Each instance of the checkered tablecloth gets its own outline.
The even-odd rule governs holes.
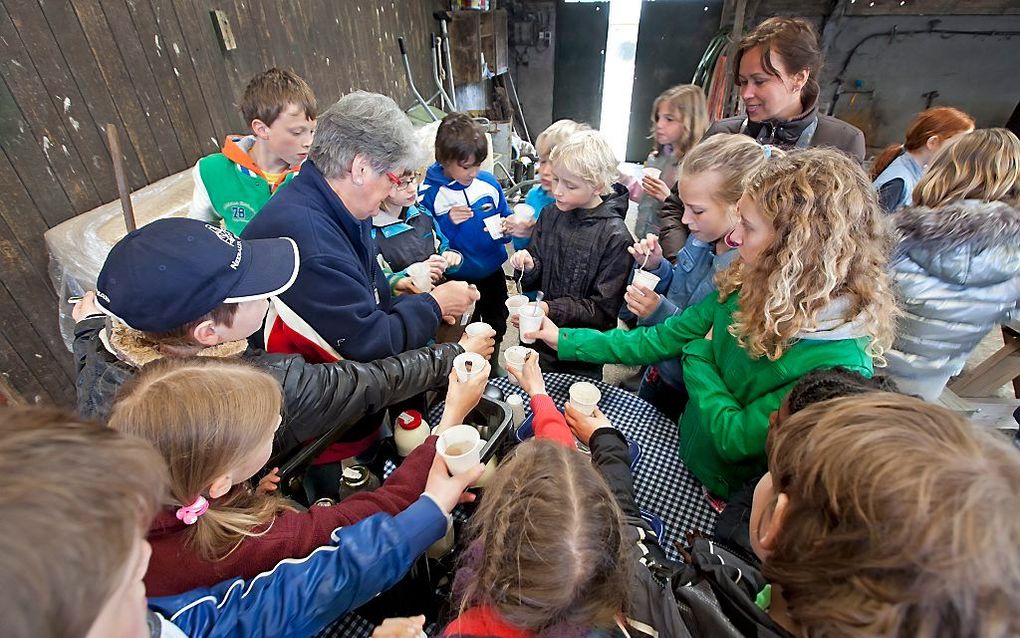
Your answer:
[[[664,523],[664,534],[661,543],[668,555],[675,559],[679,558],[672,541],[683,539],[689,529],[697,529],[710,534],[714,529],[716,514],[704,496],[702,487],[679,459],[678,426],[645,401],[630,392],[599,382],[594,382],[603,393],[599,407],[624,435],[638,444],[641,454],[633,470],[636,499],[640,507],[659,516]],[[544,375],[547,392],[561,412],[568,397],[569,387],[575,382],[592,380],[572,375],[548,373]],[[345,638],[353,636],[370,636],[372,627],[353,613],[319,635],[323,638]],[[491,382],[507,395],[518,394],[524,398],[526,414],[530,416],[531,412],[527,394],[504,377]],[[439,423],[442,411],[441,404],[434,407],[429,416],[430,423]]]
[[[616,427],[629,439],[637,442],[642,454],[633,470],[636,500],[639,506],[659,516],[664,523],[665,531],[661,543],[671,558],[680,559],[673,546],[673,541],[683,539],[689,529],[697,529],[710,534],[714,529],[716,514],[704,496],[702,486],[690,473],[679,458],[678,430],[677,425],[644,400],[620,388],[595,381],[602,393],[599,407]],[[550,373],[544,375],[547,392],[561,411],[568,398],[569,386],[578,381],[592,381],[586,378],[571,375]],[[504,378],[491,382],[506,394],[517,393],[525,399],[526,413],[531,415],[527,394]]]

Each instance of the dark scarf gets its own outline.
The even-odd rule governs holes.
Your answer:
[[[754,138],[761,144],[777,146],[784,149],[794,148],[807,127],[817,120],[817,100],[801,114],[790,120],[768,120],[761,122],[753,122],[747,119],[744,133]]]

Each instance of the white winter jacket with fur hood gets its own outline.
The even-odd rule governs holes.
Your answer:
[[[888,372],[906,393],[919,395],[928,400],[936,400],[949,379],[961,371],[966,360],[983,337],[998,324],[1017,317],[1020,297],[1020,211],[1006,203],[963,200],[938,209],[904,207],[894,218],[900,240],[891,264],[896,290],[904,311],[892,350],[887,354]]]

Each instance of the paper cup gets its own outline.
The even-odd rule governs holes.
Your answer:
[[[647,167],[642,170],[642,175],[647,177],[651,177],[656,179],[660,179],[662,173],[661,169],[651,167]]]
[[[485,365],[486,361],[481,355],[471,352],[465,352],[454,358],[454,368],[460,382],[465,382],[481,373]]]
[[[410,265],[406,270],[407,274],[411,277],[412,281],[416,288],[422,292],[429,292],[434,288],[431,279],[430,270],[427,263],[421,262]]]
[[[503,238],[502,223],[502,218],[498,215],[494,215],[484,219],[483,221],[485,228],[492,239],[497,240]]]
[[[456,425],[447,430],[439,436],[436,445],[436,450],[445,461],[451,475],[459,475],[476,466],[480,461],[480,452],[484,444],[477,430],[469,425]]]
[[[577,382],[572,385],[569,390],[569,399],[572,406],[576,409],[584,414],[589,416],[593,414],[594,410],[601,398],[601,391],[594,384],[587,382]]]
[[[518,314],[519,310],[531,300],[525,295],[512,295],[504,302],[509,312],[509,319]]]
[[[465,327],[465,333],[472,337],[476,337],[488,335],[493,329],[488,323],[482,322],[474,322]]]
[[[517,369],[522,369],[529,353],[535,352],[533,349],[522,346],[511,346],[506,349],[503,354],[505,366],[511,366]],[[509,382],[513,385],[520,385],[517,380],[511,373],[508,377]]]
[[[526,343],[530,344],[536,341],[532,338],[526,338],[524,334],[536,331],[540,329],[544,319],[544,312],[539,304],[534,301],[523,306],[518,309],[520,338],[522,343]]]
[[[650,290],[654,291],[657,284],[660,282],[661,278],[657,275],[651,272],[641,269],[635,270],[632,283],[642,285]]]
[[[514,206],[513,211],[516,218],[520,221],[527,221],[533,219],[535,216],[535,209],[531,205],[522,203]]]

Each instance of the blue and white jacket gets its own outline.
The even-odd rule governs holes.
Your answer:
[[[418,192],[421,196],[420,205],[432,214],[441,233],[448,239],[450,248],[459,251],[465,259],[456,273],[451,273],[451,278],[469,281],[477,281],[499,270],[507,259],[507,253],[504,245],[512,239],[508,236],[494,241],[484,227],[483,219],[495,215],[506,217],[511,214],[501,187],[492,173],[481,171],[468,187],[448,178],[438,162],[429,167],[424,181]],[[470,206],[475,212],[474,216],[459,224],[454,224],[447,215],[453,206]]]
[[[316,549],[307,558],[282,560],[274,569],[249,580],[237,579],[178,595],[149,599],[149,627],[152,638],[224,638],[238,636],[249,638],[304,638],[314,636],[331,623],[397,583],[427,547],[444,536],[448,518],[429,496],[424,496],[396,516],[378,514],[333,532],[334,544]]]
[[[923,172],[923,167],[904,149],[876,178],[873,182],[873,186],[878,190],[881,204],[886,213],[890,213],[904,206],[910,205],[912,201],[912,193]]]

